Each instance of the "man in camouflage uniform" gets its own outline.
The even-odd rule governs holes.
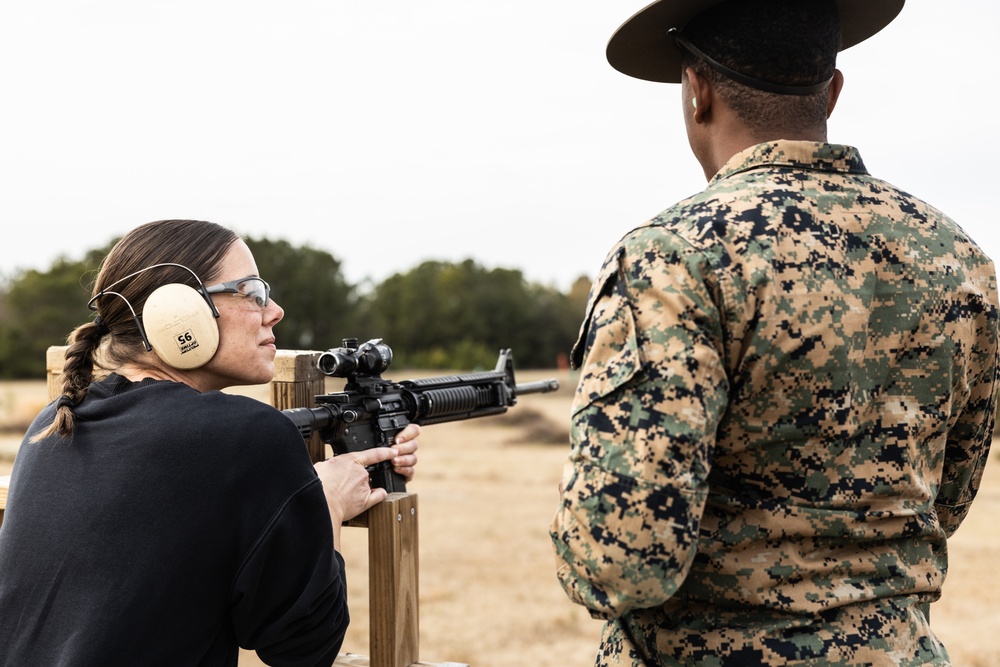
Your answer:
[[[619,71],[647,80],[680,83],[690,144],[710,180],[706,189],[630,232],[611,250],[593,286],[572,362],[581,372],[572,412],[572,450],[560,485],[561,502],[551,528],[559,579],[570,598],[606,621],[597,665],[825,665],[948,665],[950,658],[928,624],[928,606],[939,597],[947,566],[946,539],[959,527],[976,493],[991,442],[998,370],[998,308],[994,265],[956,223],[924,202],[868,174],[856,148],[826,143],[826,122],[843,84],[835,54],[881,30],[901,9],[904,0],[660,0],[632,17],[608,43],[608,59]]]

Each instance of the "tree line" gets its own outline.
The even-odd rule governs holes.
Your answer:
[[[563,362],[578,332],[591,283],[581,276],[567,293],[527,281],[519,270],[483,267],[470,259],[459,263],[427,261],[406,272],[395,274],[377,284],[350,284],[344,276],[340,261],[329,253],[310,247],[296,247],[283,240],[246,238],[262,275],[272,287],[272,296],[285,310],[284,320],[275,328],[279,349],[323,350],[341,346],[344,338],[383,339],[394,351],[393,367],[460,370],[493,369],[500,349],[512,348],[516,368],[553,368]],[[89,251],[80,261],[61,257],[46,270],[23,270],[0,281],[0,379],[40,379],[45,377],[45,352],[49,346],[65,344],[71,330],[95,316],[87,307],[92,284],[111,244]]]

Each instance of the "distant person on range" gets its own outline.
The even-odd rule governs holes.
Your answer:
[[[845,83],[835,56],[887,26],[902,8],[903,0],[661,0],[639,11],[616,31],[606,48],[609,63],[627,75],[656,82],[678,83],[689,144],[708,181],[708,187],[626,234],[611,250],[594,283],[572,362],[581,374],[572,410],[571,450],[560,485],[561,501],[551,527],[559,580],[569,597],[606,622],[596,664],[636,666],[948,666],[950,657],[929,624],[929,605],[940,597],[947,567],[947,541],[967,515],[987,461],[993,428],[998,371],[998,302],[994,264],[945,213],[868,173],[857,148],[827,141],[827,123]],[[892,123],[893,114],[914,112],[904,101],[872,100],[872,122]]]
[[[236,665],[239,647],[254,649],[268,665],[332,665],[349,623],[343,560],[339,552],[341,524],[386,498],[386,490],[370,488],[366,465],[389,460],[406,479],[413,478],[419,427],[413,424],[401,432],[394,446],[341,455],[313,465],[296,426],[278,410],[252,398],[220,392],[227,387],[267,383],[272,379],[276,349],[274,327],[284,317],[244,240],[227,228],[204,221],[168,220],[144,224],[127,233],[103,260],[90,303],[97,316],[71,333],[62,380],[64,392],[33,421],[15,460],[0,547],[0,665]]]

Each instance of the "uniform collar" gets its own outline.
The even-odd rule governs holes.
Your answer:
[[[867,175],[868,173],[857,149],[851,146],[805,141],[778,140],[754,145],[732,156],[711,180],[710,184],[750,169],[771,166],[777,166],[831,172],[862,174]]]

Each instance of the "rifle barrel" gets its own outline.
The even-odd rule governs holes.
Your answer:
[[[529,394],[534,393],[548,393],[559,389],[559,381],[553,378],[543,380],[529,383],[517,384],[515,390],[515,395]]]

